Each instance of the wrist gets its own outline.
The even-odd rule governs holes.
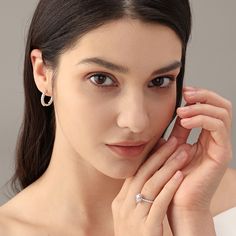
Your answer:
[[[211,214],[210,210],[191,210],[185,211],[172,212],[168,217],[172,231],[175,236],[199,236],[197,235],[206,236],[215,236],[216,234],[215,232],[213,218]]]

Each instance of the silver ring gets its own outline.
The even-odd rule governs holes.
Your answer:
[[[135,200],[137,204],[141,202],[153,203],[155,201],[153,200],[149,200],[143,197],[144,196],[140,193],[138,194],[136,194],[135,199]]]

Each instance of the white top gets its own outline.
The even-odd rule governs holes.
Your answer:
[[[236,236],[236,207],[229,209],[213,217],[215,227],[216,235],[219,236]]]

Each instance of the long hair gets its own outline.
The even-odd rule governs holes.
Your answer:
[[[33,49],[37,49],[41,50],[44,64],[50,67],[56,71],[59,57],[65,51],[72,48],[81,37],[90,31],[111,21],[117,20],[127,16],[134,19],[138,19],[146,23],[155,23],[162,24],[169,27],[174,30],[181,40],[182,44],[182,67],[177,79],[177,87],[176,108],[181,104],[183,80],[184,76],[186,51],[191,31],[191,13],[189,0],[87,0],[40,0],[34,13],[29,29],[25,51],[24,68],[24,84],[25,100],[23,121],[19,131],[15,153],[15,172],[10,181],[13,192],[17,193],[28,186],[39,178],[46,170],[50,162],[55,136],[55,121],[54,106],[46,107],[42,107],[40,100],[41,94],[34,81],[32,62],[31,64],[30,54]]]

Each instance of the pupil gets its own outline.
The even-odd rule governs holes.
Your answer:
[[[104,83],[105,79],[105,76],[101,75],[96,75],[95,77],[95,81],[96,80],[98,84],[100,84]]]
[[[163,85],[163,82],[164,78],[157,78],[159,79],[155,79],[153,83],[155,84],[153,85],[160,86],[162,83]]]

